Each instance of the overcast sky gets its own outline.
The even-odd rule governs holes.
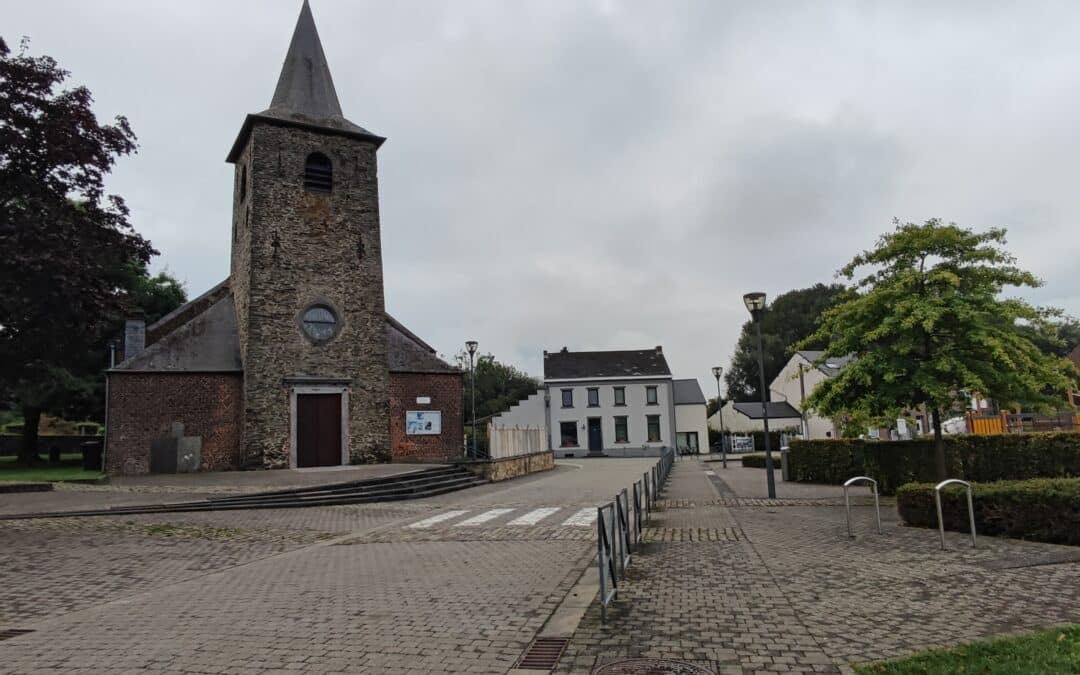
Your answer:
[[[389,139],[378,153],[387,310],[449,356],[471,337],[501,360],[542,375],[542,349],[634,349],[661,344],[677,377],[698,377],[707,394],[715,390],[709,366],[727,363],[745,313],[740,296],[751,289],[775,293],[831,280],[836,269],[890,228],[892,218],[918,222],[935,216],[977,228],[1008,227],[1010,249],[1047,284],[1026,297],[1080,314],[1077,162],[1080,157],[1080,3],[662,2],[583,1],[313,2],[312,7],[346,117]],[[23,34],[31,37],[31,53],[52,55],[94,93],[99,117],[127,114],[140,141],[139,154],[121,161],[109,184],[130,203],[134,225],[161,251],[155,268],[169,268],[194,297],[228,275],[233,167],[223,162],[246,114],[267,108],[300,6],[300,1],[39,1],[4,4],[0,33],[14,48]]]

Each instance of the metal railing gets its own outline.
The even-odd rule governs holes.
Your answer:
[[[601,621],[606,622],[606,609],[617,597],[618,579],[625,578],[626,568],[631,562],[632,551],[636,550],[643,541],[644,526],[655,509],[661,488],[669,476],[674,463],[675,451],[669,449],[662,454],[659,461],[634,484],[629,492],[625,487],[617,493],[613,500],[597,508],[598,560],[601,612]],[[632,493],[633,512],[630,511]]]
[[[849,487],[860,482],[867,482],[871,484],[874,500],[877,530],[878,534],[882,534],[879,500],[877,485],[877,480],[866,476],[857,476],[850,479],[843,484],[843,489],[846,515],[847,531],[849,538],[854,538],[852,526],[850,500],[849,497]]]
[[[973,504],[972,487],[970,483],[959,479],[949,479],[939,483],[935,487],[935,498],[939,527],[941,546],[942,550],[946,550],[945,532],[941,499],[941,490],[945,487],[951,484],[956,484],[965,486],[967,500],[972,546],[976,547],[976,531]]]
[[[602,622],[606,622],[606,607],[617,597],[617,585],[615,541],[615,534],[614,530],[616,521],[613,502],[598,507],[597,517],[598,527],[599,594],[601,605],[601,614]]]

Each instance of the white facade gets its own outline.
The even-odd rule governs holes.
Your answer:
[[[548,423],[550,446],[556,452],[556,456],[582,456],[589,451],[590,420],[598,420],[600,429],[599,447],[592,448],[594,452],[601,452],[609,456],[640,456],[656,454],[664,447],[674,447],[675,431],[673,424],[674,412],[671,377],[635,377],[588,380],[552,380],[545,382],[549,398]],[[564,443],[562,437],[563,423],[572,423],[576,430],[576,443]],[[659,424],[659,439],[651,441],[647,438],[649,417],[656,417]],[[626,440],[616,438],[617,418],[626,418]],[[647,403],[647,389],[655,386],[656,403]],[[624,402],[621,406],[615,403],[616,387],[624,391]],[[563,391],[570,391],[570,406],[563,406]],[[589,390],[596,391],[596,405],[590,405]]]
[[[513,405],[509,410],[500,414],[491,420],[491,424],[497,428],[533,428],[537,427],[546,429],[545,389],[541,388],[535,393]]]
[[[798,352],[794,354],[770,385],[772,401],[787,401],[790,405],[804,414],[806,427],[803,437],[810,439],[839,438],[840,434],[832,419],[819,416],[812,411],[803,411],[803,402],[819,384],[830,377],[802,353]]]
[[[677,441],[685,434],[696,434],[697,451],[703,454],[709,453],[710,449],[705,404],[676,404],[675,409]]]

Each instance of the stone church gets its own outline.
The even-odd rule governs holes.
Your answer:
[[[110,474],[175,470],[175,448],[186,448],[198,469],[309,467],[371,462],[440,460],[460,457],[463,447],[462,372],[439,359],[434,349],[385,312],[377,176],[377,153],[385,139],[344,118],[309,5],[304,2],[269,109],[247,116],[226,159],[235,166],[230,277],[149,327],[129,321],[124,360],[109,371],[105,464]]]

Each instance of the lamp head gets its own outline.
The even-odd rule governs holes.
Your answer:
[[[711,370],[715,378],[719,381],[723,371],[722,367],[718,366],[714,366]]]
[[[751,314],[756,319],[766,307],[766,294],[763,292],[752,292],[744,295],[743,298],[745,306]]]
[[[470,355],[474,355],[476,351],[478,346],[478,342],[474,340],[470,340],[466,342],[466,346],[467,350]]]

